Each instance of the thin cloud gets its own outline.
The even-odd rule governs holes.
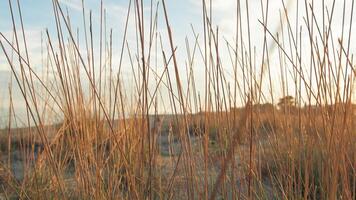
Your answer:
[[[60,0],[60,2],[59,0],[60,4],[64,5],[75,10],[80,11],[82,8],[82,4],[81,0]]]

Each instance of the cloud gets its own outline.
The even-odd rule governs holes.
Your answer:
[[[233,9],[236,1],[234,0],[212,0],[212,8],[214,12],[219,12],[219,11],[223,12],[227,10]],[[202,1],[200,0],[190,0],[191,3],[195,6],[201,9],[202,7]],[[210,9],[210,5],[209,1],[206,1],[206,6],[208,11]]]
[[[32,27],[24,30],[26,39],[26,43],[28,50],[29,54],[33,54],[35,55],[39,53],[40,53],[41,47],[41,40],[42,30],[43,29],[39,28]],[[25,48],[23,42],[22,35],[22,31],[21,29],[17,29],[17,33],[19,42],[19,47],[21,51],[21,54],[25,55],[24,53]],[[13,39],[13,31],[11,30],[7,30],[1,32],[6,38],[8,41],[12,41]],[[5,47],[9,47],[9,48],[5,48],[9,51],[11,50],[10,48],[4,40],[2,40]]]
[[[82,8],[82,4],[81,0],[59,0],[59,3],[75,10],[80,11]]]
[[[127,7],[126,7],[119,5],[117,5],[112,3],[108,5],[106,5],[106,9],[109,15],[111,15],[115,17],[120,18],[125,17],[127,13]]]

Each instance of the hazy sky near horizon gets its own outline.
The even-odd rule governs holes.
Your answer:
[[[41,40],[45,41],[45,30],[47,29],[52,37],[56,38],[56,28],[52,5],[52,0],[20,0],[31,64],[36,71],[42,71]],[[184,70],[187,56],[185,40],[187,37],[192,49],[194,38],[191,26],[199,36],[199,43],[202,44],[203,31],[202,22],[202,0],[166,0],[169,18],[173,34],[174,42],[177,47],[177,55],[180,67]],[[236,0],[212,0],[213,18],[212,23],[219,28],[220,44],[222,51],[221,63],[224,69],[228,75],[233,71],[227,51],[225,40],[233,44],[236,30]],[[302,27],[302,45],[308,46],[308,33],[305,25],[305,0],[299,0],[299,13],[298,20],[296,20],[297,0],[269,0],[268,27],[274,35],[280,28],[280,14],[284,15],[282,1],[288,8],[288,12],[293,29],[298,21],[298,27]],[[113,28],[113,53],[115,58],[119,57],[129,0],[102,0],[106,11],[107,29]],[[263,26],[257,21],[262,19],[261,1],[265,7],[267,0],[248,0],[251,34],[251,46],[255,49],[257,60],[261,58],[263,41]],[[10,68],[1,49],[0,51],[0,112],[5,114],[8,106],[8,83],[10,79]],[[82,0],[60,0],[60,5],[70,14],[72,27],[79,30],[80,36],[83,40]],[[99,47],[100,0],[84,0],[86,16],[89,20],[89,10],[92,10],[94,31],[95,51],[98,52]],[[0,31],[11,41],[13,30],[8,0],[1,0],[0,5]],[[335,11],[332,25],[335,41],[341,34],[343,1],[336,0]],[[163,15],[162,2],[159,2],[158,17],[158,33],[161,34],[165,50],[169,52],[166,27]],[[132,10],[129,24],[129,28],[127,40],[129,45],[134,49],[136,42],[134,19]],[[204,83],[203,73],[205,69],[198,60],[195,67],[197,89],[203,90]],[[347,32],[350,25],[351,7],[353,0],[345,0],[346,6],[346,13],[345,32]],[[280,68],[276,67],[274,80],[275,94],[277,98],[281,96],[280,78],[277,73]],[[149,28],[150,10],[150,0],[144,0],[145,26]],[[322,0],[314,0],[316,20],[321,21]],[[122,74],[130,80],[131,67],[127,58],[123,62]],[[246,5],[245,1],[241,1],[241,15],[243,19],[243,25],[247,31]],[[25,105],[19,93],[14,95],[14,102],[19,109],[23,109]],[[17,30],[20,28],[16,0],[11,0],[15,14]],[[325,0],[325,4],[330,10],[333,0]],[[351,54],[355,52],[355,42],[352,42],[350,49]],[[274,42],[269,36],[268,46],[272,47]],[[183,84],[188,81],[184,78],[186,72],[182,70]],[[157,64],[158,71],[163,68],[162,64]],[[247,42],[247,32],[244,32],[245,42]],[[356,42],[354,33],[350,40]],[[117,68],[118,59],[112,64]],[[272,61],[272,65],[278,65],[278,61]],[[270,58],[279,58],[277,53]],[[352,30],[356,30],[354,19]],[[305,65],[310,62],[306,58]],[[152,6],[156,8],[156,3]],[[281,28],[287,30],[285,26]],[[306,1],[310,4],[311,0]]]

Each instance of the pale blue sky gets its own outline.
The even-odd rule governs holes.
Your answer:
[[[185,46],[185,37],[188,37],[192,49],[193,44],[193,39],[191,28],[191,23],[200,37],[200,43],[202,46],[202,17],[201,0],[165,0],[169,14],[169,18],[173,32],[174,42],[177,47],[177,53],[179,65],[184,70],[187,57]],[[20,0],[29,50],[31,63],[34,69],[41,70],[41,33],[48,29],[52,38],[56,38],[56,32],[52,4],[52,0]],[[232,73],[232,67],[228,56],[224,39],[233,43],[235,34],[236,4],[236,0],[213,0],[213,8],[214,14],[213,21],[214,27],[219,27],[221,55],[221,61],[227,73]],[[107,28],[113,28],[114,57],[118,58],[121,44],[126,14],[129,0],[104,0],[104,6],[107,12]],[[256,48],[257,63],[262,56],[263,27],[258,22],[262,17],[260,0],[249,0],[251,35],[251,45]],[[2,51],[0,51],[0,96],[0,112],[5,114],[8,106],[8,91],[7,87],[9,79],[9,69]],[[82,0],[60,0],[62,7],[68,9],[71,19],[72,27],[79,28],[80,38],[83,39],[82,4]],[[0,0],[0,32],[4,34],[8,39],[11,39],[12,27],[11,17],[8,4],[8,0]],[[85,0],[86,15],[89,20],[88,11],[92,9],[93,15],[94,41],[98,41],[100,14],[100,0]],[[269,19],[268,28],[275,34],[279,26],[279,16],[282,6],[282,0],[270,0],[269,11]],[[334,39],[338,38],[341,32],[342,4],[343,1],[337,1],[335,9],[333,24]],[[158,31],[162,36],[166,51],[169,52],[166,27],[163,15],[162,2],[160,2],[159,9]],[[300,0],[299,8],[300,14],[298,20],[303,29],[302,36],[302,44],[308,46],[309,39],[304,22],[305,13],[304,0]],[[204,90],[203,85],[204,81],[203,74],[204,69],[200,58],[196,58],[195,69],[197,86],[199,91]],[[273,69],[273,86],[275,90],[274,96],[277,98],[281,96],[280,77],[278,73],[279,67]],[[295,25],[296,0],[284,0],[289,10],[290,18],[293,28]],[[135,48],[135,29],[133,21],[133,12],[131,12],[131,20],[129,25],[128,40],[130,47]],[[129,64],[129,60],[125,57],[123,63],[123,73],[127,79],[130,79],[131,66]],[[315,0],[315,14],[318,21],[321,22],[321,1]],[[145,13],[146,23],[148,23],[149,16],[150,0],[144,0]],[[242,8],[243,26],[246,32],[246,9],[245,1],[242,1]],[[24,106],[20,94],[14,94],[16,105],[19,109]],[[346,0],[346,4],[347,12],[346,19],[349,19],[352,0]],[[12,0],[16,18],[18,21],[18,16],[16,0]],[[272,61],[272,65],[276,66],[280,63],[277,62],[278,54],[276,53],[270,58],[277,58]],[[332,4],[332,0],[326,0],[326,5],[330,8]],[[355,52],[355,42],[351,45],[351,53]],[[270,47],[273,43],[270,37],[267,43]],[[114,59],[114,67],[117,66],[118,59]],[[247,42],[247,32],[244,33],[245,42]],[[305,59],[305,66],[309,64],[309,60]],[[185,71],[181,70],[182,76],[185,77]],[[356,41],[352,34],[351,41]],[[96,52],[98,49],[98,42],[96,42]],[[186,81],[183,77],[182,81],[184,85]],[[159,64],[158,68],[164,68]],[[307,0],[308,4],[312,0]],[[287,31],[285,26],[283,31]],[[19,22],[16,27],[19,28]],[[266,0],[262,0],[265,4]]]

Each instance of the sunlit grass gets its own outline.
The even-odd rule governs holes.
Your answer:
[[[305,1],[306,17],[300,29],[293,30],[289,21],[281,23],[280,33],[274,35],[269,29],[267,21],[268,2],[261,1],[263,13],[260,22],[261,28],[250,27],[248,1],[244,2],[248,16],[241,17],[242,2],[237,1],[236,38],[232,43],[223,40],[215,26],[210,22],[212,14],[208,8],[209,1],[202,0],[203,30],[199,39],[192,27],[194,42],[186,41],[187,60],[185,73],[177,60],[175,43],[166,2],[162,0],[147,11],[139,0],[129,2],[119,57],[113,57],[112,32],[106,29],[104,3],[100,8],[100,27],[93,27],[92,14],[88,18],[83,1],[83,39],[73,28],[67,15],[58,1],[53,0],[53,13],[55,17],[56,34],[45,31],[43,55],[47,63],[43,68],[54,73],[43,75],[37,74],[30,61],[20,8],[18,16],[13,15],[14,10],[21,7],[20,3],[9,1],[9,8],[11,12],[14,29],[13,38],[7,38],[1,32],[0,45],[26,105],[25,128],[13,128],[16,114],[10,89],[9,119],[7,127],[0,132],[0,197],[29,199],[356,199],[356,109],[352,102],[355,74],[355,67],[349,47],[351,42],[352,18],[344,20],[345,35],[333,36],[332,15],[326,8],[321,11],[327,20],[321,23],[314,16],[315,8]],[[272,84],[270,57],[276,50],[278,67],[282,81],[280,94],[286,95],[278,100],[273,99],[275,89]],[[230,82],[226,79],[227,73],[222,65],[221,44],[227,42],[234,79]],[[250,31],[263,31],[265,42],[261,54],[253,53]],[[136,44],[129,44],[127,37],[129,18],[135,18]],[[194,62],[201,57],[205,74],[194,74]],[[301,45],[301,28],[308,31],[310,48]],[[122,67],[132,69],[132,87],[120,70]],[[196,87],[197,80],[205,81],[203,91],[199,91]],[[158,20],[164,21],[164,32],[158,32]],[[46,124],[54,117],[62,119],[58,124]],[[167,114],[158,113],[158,106],[167,107]],[[93,37],[93,28],[100,29],[99,37]],[[281,13],[289,20],[287,9],[283,2],[284,9]],[[267,49],[267,40],[275,44],[272,49]],[[308,62],[300,59],[308,51]],[[261,66],[255,62],[257,56],[261,56]],[[151,18],[146,21],[145,12],[149,12]],[[124,54],[128,56],[128,62],[123,62]],[[243,30],[249,30],[247,35],[241,34]],[[246,19],[247,27],[240,22]],[[156,65],[161,66],[162,71],[157,70]],[[266,96],[272,96],[270,104]],[[184,85],[181,80],[189,80]],[[238,106],[240,99],[244,105]]]

